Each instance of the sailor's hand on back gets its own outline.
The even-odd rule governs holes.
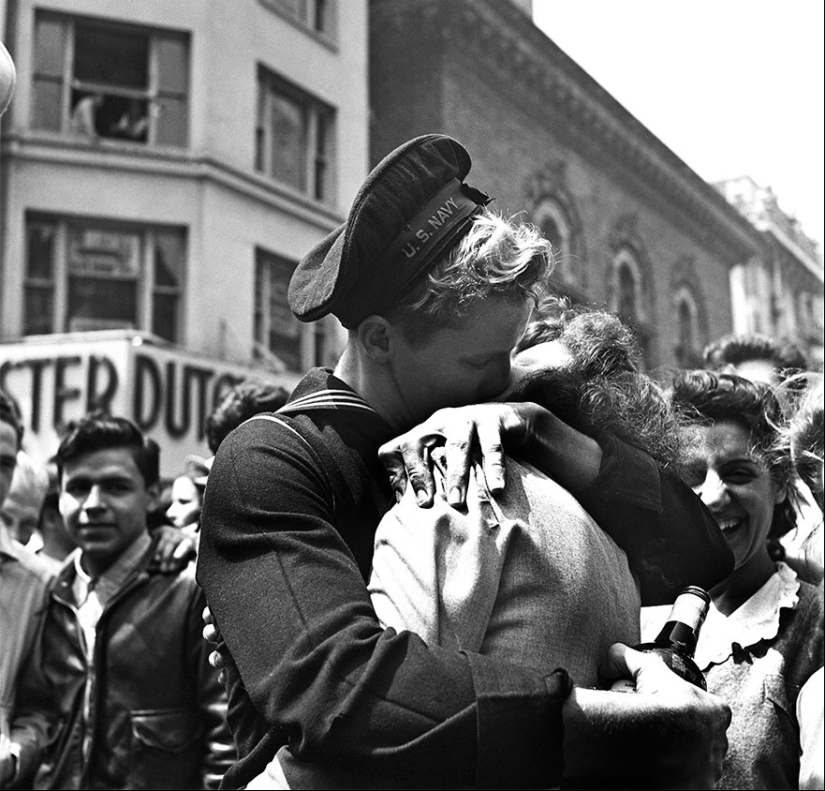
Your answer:
[[[466,494],[469,471],[474,453],[479,451],[488,485],[493,493],[504,490],[504,450],[514,453],[527,453],[534,439],[538,420],[549,413],[533,403],[491,403],[438,410],[428,420],[381,447],[379,457],[389,474],[393,488],[398,493],[403,493],[408,482],[413,486],[418,504],[423,507],[432,506],[435,488],[429,457],[432,448],[444,444],[446,456],[448,501],[455,506],[463,505]]]

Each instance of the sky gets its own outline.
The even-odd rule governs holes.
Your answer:
[[[822,247],[825,236],[825,143],[823,99],[825,87],[823,0],[549,0],[533,0],[534,22],[571,58],[707,182],[748,175],[762,187],[771,186],[783,211],[799,219],[802,229]]]

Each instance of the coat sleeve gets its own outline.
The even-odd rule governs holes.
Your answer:
[[[696,494],[673,473],[662,471],[648,454],[610,435],[601,434],[597,437],[603,454],[598,478],[582,490],[573,493],[598,524],[627,554],[631,568],[640,580],[642,605],[649,606],[672,602],[681,589],[689,585],[697,585],[707,589],[728,576],[733,569],[733,555],[713,517]]]
[[[187,647],[189,663],[196,681],[195,694],[200,715],[203,750],[203,757],[201,767],[201,789],[217,789],[224,775],[235,760],[236,753],[227,721],[227,707],[226,694],[219,678],[219,671],[208,663],[208,655],[212,646],[203,639],[203,611],[206,605],[205,596],[192,579],[192,593],[189,598]]]
[[[380,627],[356,561],[334,526],[333,498],[323,474],[297,438],[276,423],[257,421],[242,426],[222,444],[211,472],[203,512],[198,576],[228,649],[229,675],[240,679],[230,697],[230,710],[241,708],[247,718],[252,710],[275,744],[286,743],[295,759],[336,765],[374,777],[408,778],[413,786],[489,785],[502,787],[558,785],[562,771],[562,705],[571,688],[566,673],[548,667],[546,675],[472,653],[429,647],[413,633]],[[240,744],[241,760],[230,781],[240,786],[260,771],[275,751],[268,748],[261,760],[259,742]]]

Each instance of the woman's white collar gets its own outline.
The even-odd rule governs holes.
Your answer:
[[[728,617],[724,615],[712,603],[700,636],[695,658],[700,668],[707,670],[710,665],[723,663],[737,650],[736,645],[743,649],[763,641],[772,639],[778,635],[781,609],[794,609],[798,603],[800,583],[795,572],[785,562],[778,562],[776,571],[756,593]]]

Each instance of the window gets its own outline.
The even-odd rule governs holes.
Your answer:
[[[262,0],[263,4],[316,33],[330,39],[334,39],[336,32],[336,0]]]
[[[676,297],[677,341],[675,352],[676,363],[682,368],[702,367],[702,357],[700,347],[700,339],[698,309],[692,294],[687,288],[682,288]]]
[[[618,267],[617,282],[617,310],[620,314],[629,318],[635,318],[637,314],[637,296],[636,277],[631,267],[625,262],[621,262]]]
[[[186,250],[185,229],[145,228],[127,227],[111,224],[49,218],[29,217],[27,221],[27,258],[24,294],[24,334],[123,328],[148,330],[170,341],[178,341]]]
[[[35,58],[33,84],[32,127],[90,141],[106,140],[125,143],[184,147],[187,143],[189,63],[188,39],[186,35],[91,20],[38,14],[35,23]]]
[[[255,274],[254,313],[253,321],[255,345],[253,356],[258,359],[265,359],[273,355],[291,371],[300,371],[314,365],[326,365],[329,361],[331,340],[328,336],[326,320],[322,320],[309,324],[302,323],[293,315],[287,300],[288,283],[297,264],[279,256],[260,249],[256,251]]]
[[[639,265],[632,253],[626,248],[622,248],[614,260],[614,274],[613,297],[611,301],[611,309],[615,312],[625,321],[636,327],[645,320],[643,304],[641,275]]]
[[[258,80],[259,95],[255,155],[255,168],[282,183],[319,201],[332,202],[332,175],[331,160],[334,143],[334,110],[272,74],[261,68]]]
[[[564,212],[553,202],[549,200],[544,200],[535,211],[536,224],[542,231],[544,235],[551,243],[557,260],[562,264],[571,255],[571,231]]]

